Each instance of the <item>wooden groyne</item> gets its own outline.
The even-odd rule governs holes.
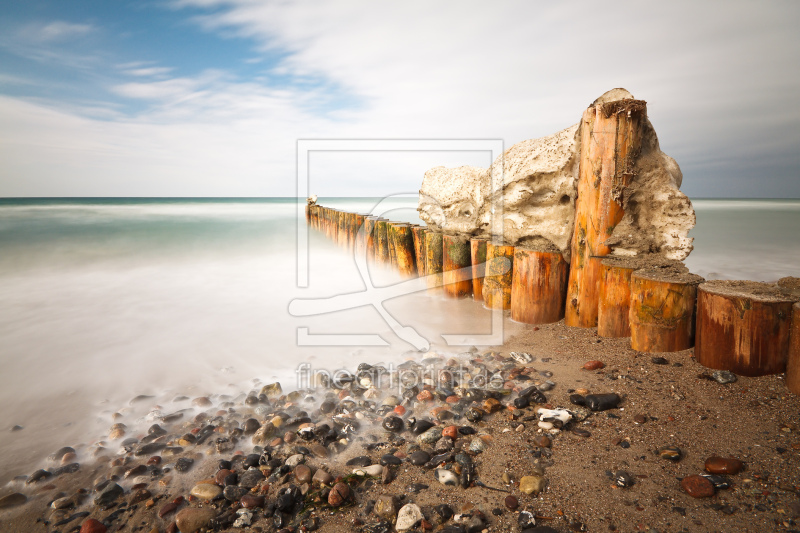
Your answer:
[[[633,350],[651,353],[679,351],[694,348],[697,359],[704,366],[750,376],[787,372],[787,385],[794,394],[800,394],[800,302],[800,290],[787,291],[776,285],[742,281],[707,281],[691,273],[678,261],[650,261],[602,256],[574,257],[571,265],[556,251],[493,243],[491,238],[446,234],[435,229],[311,204],[306,207],[307,224],[340,246],[364,255],[369,263],[390,268],[403,277],[425,277],[429,291],[439,291],[451,298],[471,297],[489,309],[509,310],[513,321],[535,325],[564,321],[569,326],[570,307],[581,328],[586,320],[598,328],[598,335],[608,337],[630,337]],[[574,275],[575,268],[590,269],[591,273]]]

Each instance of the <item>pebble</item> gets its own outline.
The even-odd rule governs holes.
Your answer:
[[[105,525],[101,522],[93,518],[89,518],[82,523],[79,533],[106,533],[107,529]]]
[[[442,436],[442,428],[438,427],[432,427],[417,437],[417,441],[421,444],[432,444],[438,441]]]
[[[529,363],[533,361],[533,357],[529,353],[521,352],[511,352],[510,355],[516,362],[523,365]]]
[[[733,373],[729,371],[721,370],[717,370],[712,373],[712,378],[716,381],[721,384],[726,384],[733,383],[737,381],[737,376]]]
[[[504,503],[506,507],[510,510],[515,510],[519,507],[519,503],[517,498],[513,495],[509,495],[504,499]]]
[[[195,533],[201,529],[207,527],[216,515],[216,510],[208,508],[186,508],[177,513],[175,522],[180,532],[181,533]]]
[[[408,531],[424,518],[421,509],[416,504],[410,503],[405,505],[399,510],[395,527],[398,532]]]
[[[442,434],[443,437],[448,437],[452,439],[456,439],[457,438],[459,434],[459,430],[458,426],[452,425],[443,429]]]
[[[735,458],[725,458],[717,456],[711,456],[705,462],[705,470],[712,474],[722,474],[735,475],[741,470],[744,465],[741,461]]]
[[[605,365],[602,361],[596,360],[592,360],[585,363],[582,368],[585,370],[589,370],[589,371],[601,369],[605,367]]]
[[[338,507],[342,505],[350,496],[350,487],[346,484],[341,482],[334,485],[329,494],[328,499],[328,503],[333,507]]]
[[[312,478],[312,483],[318,485],[330,485],[334,479],[332,475],[326,471],[320,468],[314,474]]]
[[[244,488],[251,489],[257,486],[260,482],[264,480],[264,475],[259,469],[255,468],[251,468],[245,472],[240,476],[240,480],[239,485]]]
[[[410,454],[408,458],[411,464],[417,466],[421,466],[425,464],[431,460],[431,455],[421,449]]]
[[[394,521],[398,511],[398,501],[396,497],[392,495],[384,494],[378,497],[373,508],[373,513],[377,516],[389,522],[393,522]]]
[[[104,508],[111,504],[125,492],[122,487],[111,481],[94,500],[94,504],[99,507]]]
[[[264,496],[250,493],[247,493],[241,497],[240,501],[243,507],[249,509],[263,507],[265,503],[265,499]]]
[[[251,525],[254,514],[248,509],[245,508],[236,510],[237,517],[232,526],[236,528],[241,528],[246,527]]]
[[[520,479],[519,490],[524,493],[529,495],[532,494],[538,494],[543,491],[546,485],[546,480],[540,476],[524,476]]]
[[[614,475],[614,481],[617,486],[624,488],[628,488],[634,485],[635,481],[633,476],[629,472],[625,471],[617,471]]]
[[[713,483],[701,475],[691,475],[683,478],[681,482],[681,486],[686,493],[695,498],[701,498],[713,496],[715,492]]]
[[[310,483],[313,478],[311,468],[302,464],[295,467],[293,473],[298,483]]]
[[[293,468],[305,462],[305,455],[301,454],[294,454],[287,458],[284,464],[289,467]]]
[[[201,483],[196,485],[191,489],[190,494],[202,500],[206,500],[210,501],[222,496],[223,489],[217,485],[206,483]]]
[[[459,482],[459,478],[451,471],[446,469],[440,468],[435,469],[435,477],[438,482],[444,485],[454,486],[458,486]]]
[[[353,474],[364,476],[381,477],[384,468],[385,467],[379,464],[376,464],[365,467],[358,468],[353,470]]]
[[[545,435],[538,435],[533,439],[533,443],[537,446],[543,448],[551,448],[551,439]]]
[[[18,493],[13,493],[7,495],[0,498],[0,509],[4,509],[21,505],[27,502],[27,498],[24,494]]]
[[[249,493],[249,489],[241,487],[234,485],[230,485],[225,487],[223,491],[223,495],[226,500],[233,502],[238,501],[245,495]]]
[[[483,439],[479,437],[476,437],[471,440],[468,448],[470,452],[475,453],[483,453],[486,449],[486,444]]]
[[[683,452],[679,447],[675,446],[667,446],[659,449],[657,453],[661,458],[676,462],[680,461],[683,456]]]

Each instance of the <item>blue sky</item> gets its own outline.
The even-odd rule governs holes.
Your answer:
[[[611,2],[598,12],[595,3],[509,2],[270,2],[254,0],[68,1],[0,2],[0,196],[266,196],[295,194],[295,140],[309,138],[502,139],[507,147],[522,140],[547,135],[577,122],[584,107],[608,89],[622,86],[649,103],[649,113],[665,152],[676,158],[684,173],[684,190],[693,197],[800,197],[800,43],[795,27],[800,9],[795,2],[676,2],[668,3]],[[427,153],[386,155],[354,153],[314,156],[311,189],[323,195],[377,195],[418,190],[425,169],[437,165],[488,164],[487,153]]]

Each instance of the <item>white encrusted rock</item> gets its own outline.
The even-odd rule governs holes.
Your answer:
[[[398,532],[408,531],[413,528],[415,524],[422,520],[424,517],[419,506],[412,503],[410,503],[403,506],[398,513],[395,527]]]

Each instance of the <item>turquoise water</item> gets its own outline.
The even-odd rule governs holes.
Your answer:
[[[350,367],[354,361],[400,360],[410,346],[396,337],[375,309],[367,306],[313,317],[293,317],[286,311],[293,298],[323,298],[366,288],[352,257],[313,231],[308,242],[309,288],[298,287],[297,205],[294,199],[0,199],[0,406],[0,482],[32,470],[37,460],[62,446],[93,441],[109,430],[112,412],[127,408],[128,400],[142,393],[162,398],[248,391],[256,380],[280,379],[291,388],[299,362],[306,361],[325,369]],[[800,273],[800,200],[739,201],[696,200],[695,250],[686,262],[693,271],[707,277],[767,280]],[[442,347],[441,333],[460,335],[468,343],[472,335],[491,332],[490,315],[473,301],[446,301],[423,292],[390,300],[385,306],[401,324],[413,326],[436,346]],[[388,346],[298,346],[298,327],[314,334],[379,334]],[[380,208],[386,218],[416,222],[416,198],[392,198]],[[377,206],[378,199],[320,198],[320,204],[364,213]],[[389,272],[373,271],[377,284],[397,281]],[[7,430],[17,423],[26,429],[12,433]]]

